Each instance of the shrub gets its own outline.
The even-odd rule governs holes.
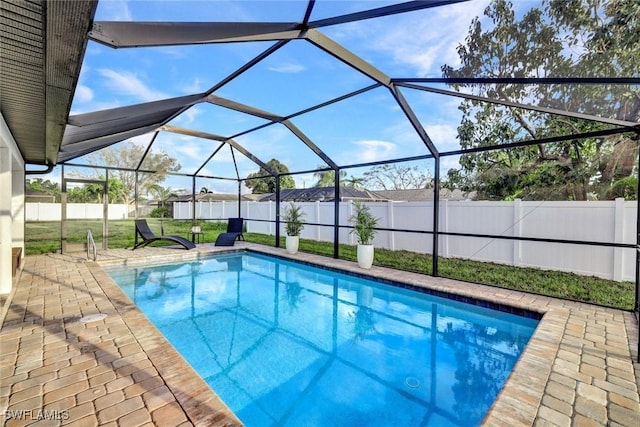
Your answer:
[[[169,209],[167,208],[156,208],[151,211],[150,216],[150,217],[155,218],[169,218]]]

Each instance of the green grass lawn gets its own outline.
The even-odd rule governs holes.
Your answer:
[[[60,222],[27,222],[25,228],[25,251],[26,255],[54,252],[61,249],[61,233]],[[133,248],[135,240],[135,229],[134,220],[117,220],[108,222],[108,248]],[[67,222],[67,242],[71,244],[76,243],[86,243],[87,229],[90,229],[100,249],[103,238],[102,220],[72,220]],[[191,221],[183,221],[152,219],[147,219],[149,226],[156,235],[160,235],[162,230],[164,235],[176,234],[188,238],[192,225]],[[199,222],[201,229],[205,234],[205,241],[209,242],[214,241],[218,234],[226,230],[226,221],[222,222]],[[176,243],[166,241],[154,243],[154,245],[171,245]]]
[[[499,264],[452,258],[439,258],[439,273],[442,277],[518,290],[567,299],[588,302],[632,311],[635,295],[633,282],[619,282],[569,273],[503,265]],[[60,249],[60,222],[27,222],[26,227],[26,254],[50,253]],[[376,248],[374,264],[409,271],[431,274],[432,263],[431,256],[407,251],[395,251]],[[108,248],[131,248],[134,244],[134,220],[129,220],[109,221]],[[98,221],[68,221],[68,243],[86,243],[86,231],[90,228],[99,247],[102,240],[102,222]],[[300,239],[300,251],[333,257],[333,243]],[[190,221],[164,220],[162,224],[165,234],[176,234],[187,238],[192,225]],[[204,233],[205,242],[214,242],[219,233],[226,231],[226,222],[203,222],[198,223]],[[244,233],[246,240],[250,242],[275,246],[275,236],[252,233]],[[356,261],[356,247],[340,244],[339,255],[341,259]],[[161,234],[161,221],[157,219],[148,219],[150,227],[157,235]],[[286,240],[282,236],[280,246],[284,248]]]

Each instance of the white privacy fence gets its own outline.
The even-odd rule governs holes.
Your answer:
[[[61,203],[26,203],[25,210],[26,221],[61,221]],[[67,203],[67,219],[103,219],[103,204],[99,203]],[[120,220],[128,218],[128,205],[124,204],[108,204],[108,220]]]
[[[511,202],[467,201],[440,201],[439,231],[445,233],[458,233],[629,244],[634,245],[636,241],[636,202],[619,199],[612,201],[565,202],[547,201],[541,202],[516,200]],[[512,265],[573,272],[585,275],[591,275],[619,281],[635,279],[635,249],[543,242],[522,241],[492,238],[439,235],[439,256],[471,259]],[[241,216],[247,219],[247,231],[275,235],[275,223],[250,220],[275,220],[275,202],[243,202],[240,216],[237,202],[197,202],[196,207],[196,218],[218,220]],[[427,231],[433,230],[433,202],[389,202],[367,202],[374,215],[379,218],[378,228]],[[333,242],[334,204],[323,202],[296,203],[305,211],[305,222],[323,224],[329,227],[306,225],[300,237],[329,242]],[[378,231],[373,244],[378,247],[424,253],[432,253],[432,234],[397,231]],[[192,203],[174,203],[174,215],[175,219],[191,219],[193,207]],[[348,219],[352,213],[352,203],[342,202],[339,211],[339,225],[350,225]],[[345,227],[339,230],[339,243],[356,244],[355,239]],[[281,210],[287,207],[288,203],[281,203]],[[284,223],[280,232],[284,236]]]

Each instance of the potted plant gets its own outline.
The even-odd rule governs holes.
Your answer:
[[[289,206],[284,211],[282,218],[285,223],[285,230],[287,235],[286,240],[286,249],[289,254],[294,254],[298,251],[299,243],[299,236],[304,227],[303,223],[304,215],[300,206],[296,206],[292,201]]]
[[[349,219],[355,226],[350,232],[356,235],[358,245],[357,248],[357,257],[358,265],[362,268],[368,269],[372,266],[374,255],[374,247],[371,242],[375,236],[375,226],[377,225],[378,219],[371,214],[369,207],[358,201],[353,203],[354,213]]]

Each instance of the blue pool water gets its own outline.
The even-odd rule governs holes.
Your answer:
[[[306,265],[253,253],[220,254],[193,262],[106,270],[202,377],[247,426],[469,426],[479,424],[492,404],[538,323],[535,319],[506,313]]]

